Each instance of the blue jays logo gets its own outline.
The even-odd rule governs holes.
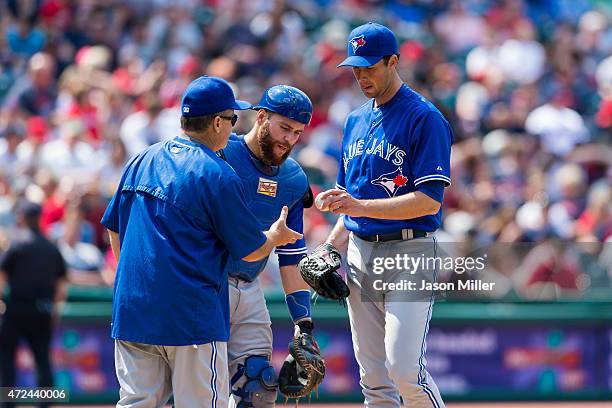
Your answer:
[[[397,192],[401,187],[405,186],[408,180],[409,179],[402,174],[402,169],[398,167],[398,169],[392,172],[388,173],[382,175],[376,179],[371,181],[371,184],[379,186],[383,188],[390,198],[395,197]]]
[[[350,40],[350,43],[353,49],[354,54],[357,50],[357,49],[366,44],[366,42],[363,34],[362,36],[355,37]]]

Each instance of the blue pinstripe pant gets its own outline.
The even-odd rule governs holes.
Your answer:
[[[120,387],[120,399],[117,404],[117,408],[146,408],[163,407],[172,395],[174,396],[174,407],[179,408],[205,407],[210,408],[228,408],[229,381],[227,367],[227,342],[214,342],[193,346],[168,346],[150,345],[118,340],[115,343],[115,360],[116,372]]]
[[[443,408],[444,404],[436,385],[426,368],[426,340],[433,303],[433,296],[426,296],[417,300],[389,301],[368,298],[367,291],[362,291],[362,284],[369,281],[363,276],[372,273],[372,260],[377,257],[392,257],[397,251],[415,254],[424,250],[429,255],[435,255],[435,242],[433,238],[427,238],[411,241],[395,242],[391,250],[388,243],[374,243],[361,240],[351,234],[348,252],[350,295],[348,302],[354,352],[360,368],[360,382],[365,400],[365,407],[388,408],[400,408],[400,395],[408,408]],[[415,245],[421,247],[415,251]]]

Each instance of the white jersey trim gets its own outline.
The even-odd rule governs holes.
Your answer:
[[[173,139],[169,141],[186,147],[192,148],[195,146],[190,145],[174,139]]]
[[[448,177],[443,175],[435,174],[431,174],[433,175],[429,175],[418,178],[414,180],[414,185],[416,186],[424,182],[436,180],[445,182],[449,185],[451,185],[451,179]]]
[[[298,254],[307,253],[307,248],[305,247],[301,247],[303,248],[296,248],[284,249],[280,248],[275,250],[275,253],[280,254],[291,255]]]

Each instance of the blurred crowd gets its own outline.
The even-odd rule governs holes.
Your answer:
[[[337,0],[0,0],[0,251],[7,248],[15,223],[14,207],[23,198],[43,204],[42,231],[57,242],[69,266],[71,283],[111,285],[115,266],[100,219],[127,159],[149,145],[179,135],[180,98],[187,83],[203,74],[222,77],[234,84],[237,97],[256,103],[265,87],[283,82],[303,89],[314,102],[314,115],[293,155],[305,168],[315,194],[334,185],[340,151],[342,125],[347,113],[365,101],[349,69],[335,69],[346,53],[346,38],[352,27],[369,20],[390,25],[400,41],[400,73],[405,82],[436,104],[454,126],[455,142],[452,153],[452,186],[445,191],[441,240],[486,245],[494,243],[531,243],[536,248],[556,242],[598,244],[590,254],[600,278],[588,278],[590,268],[575,268],[570,272],[554,272],[565,267],[550,266],[551,273],[531,273],[527,278],[511,280],[511,290],[528,295],[530,286],[542,281],[570,292],[594,286],[609,287],[612,274],[606,249],[612,243],[612,4],[605,0],[397,0],[393,1]],[[334,219],[311,208],[306,212],[305,235],[312,248],[326,238]],[[241,113],[236,132],[246,132],[254,119],[252,112]],[[268,285],[279,284],[276,272],[265,276]]]

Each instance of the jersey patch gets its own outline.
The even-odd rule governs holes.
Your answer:
[[[277,181],[271,180],[261,177],[260,176],[258,186],[257,193],[272,197],[276,197],[277,193],[277,189],[278,183]]]
[[[395,197],[400,188],[406,185],[408,178],[402,174],[402,170],[400,166],[398,169],[392,172],[384,174],[380,176],[376,179],[371,181],[371,184],[378,186],[384,189],[390,198]]]

